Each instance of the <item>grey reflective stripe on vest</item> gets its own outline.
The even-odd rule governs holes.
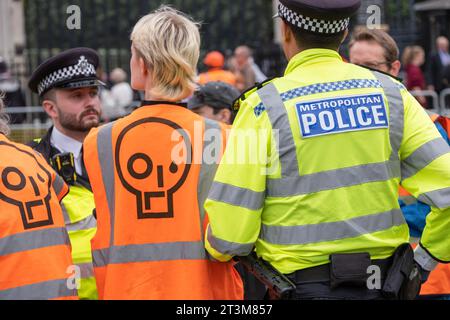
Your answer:
[[[53,229],[47,229],[17,234],[0,239],[0,257],[21,252],[43,248],[52,247],[52,246],[69,245],[70,241],[67,232],[65,228],[55,228]]]
[[[277,148],[282,171],[282,177],[299,176],[299,171],[296,146],[294,140],[288,115],[285,105],[278,91],[272,82],[258,91],[261,101],[265,105],[268,116],[269,116],[274,134],[278,132],[279,138],[279,144]]]
[[[65,182],[64,181],[59,175],[56,175],[52,185],[54,190],[55,190],[55,193],[59,196],[62,191],[64,187]]]
[[[266,194],[265,192],[257,192],[247,189],[237,187],[227,184],[220,183],[218,182],[214,182],[211,188],[208,198],[215,201],[226,203],[231,205],[248,209],[254,211],[261,210],[264,206],[264,202]]]
[[[447,189],[443,189],[425,193],[419,196],[418,200],[432,207],[437,208],[442,210],[445,209],[450,208],[450,188],[445,188]]]
[[[404,108],[403,99],[400,90],[398,86],[393,80],[390,76],[374,71],[373,73],[376,78],[381,82],[383,88],[389,104],[389,112],[390,114],[389,119],[390,137],[392,152],[390,159],[391,161],[399,160],[399,153],[401,145],[403,140],[404,130]]]
[[[396,226],[400,226],[406,223],[401,210],[394,210],[392,211],[366,216],[359,217],[345,221],[318,224],[316,225],[290,226],[273,226],[263,225],[260,238],[269,243],[279,245],[304,245],[353,238],[389,229]]]
[[[108,207],[111,219],[110,220],[111,226],[110,245],[112,246],[114,244],[115,216],[115,179],[114,181],[115,173],[112,139],[112,131],[114,123],[111,123],[100,128],[97,139],[97,145],[100,168],[102,176],[102,180],[105,188],[105,192],[107,199]]]
[[[437,139],[430,141],[416,150],[415,152],[406,159],[402,161],[402,180],[405,180],[415,175],[426,167],[434,161],[444,155],[450,152],[450,148],[448,144],[445,140],[441,138],[437,138]]]
[[[94,273],[93,264],[91,263],[86,263],[84,264],[78,264],[76,265],[80,268],[81,276],[82,279],[86,279],[94,277]]]
[[[64,202],[62,202],[60,203],[64,219],[65,225],[67,226],[71,224],[71,221],[69,213],[65,205],[64,206]]]
[[[229,242],[215,237],[213,234],[210,226],[208,226],[208,241],[211,246],[222,254],[234,256],[245,256],[249,255],[252,251],[254,247],[254,243],[250,244],[241,244]]]
[[[117,246],[102,250],[97,250],[93,251],[94,267],[104,267],[111,264],[121,264],[147,262],[149,262],[183,260],[201,260],[206,259],[206,254],[203,241],[197,242],[188,242],[168,243],[152,244]]]
[[[202,240],[204,235],[203,224],[205,215],[205,211],[204,206],[218,167],[220,155],[222,147],[222,134],[220,124],[214,121],[205,118],[205,130],[203,151],[202,155],[203,159],[200,172],[198,184],[198,206],[200,214],[200,227],[202,235]],[[216,143],[216,154],[213,163],[209,163],[209,161],[205,161],[205,150],[211,145]],[[217,134],[213,135],[214,139],[215,138],[219,137],[219,141],[206,141],[206,133],[212,130],[218,130]]]
[[[414,254],[414,260],[424,269],[428,271],[433,271],[439,264],[439,262],[429,255],[428,252],[420,245],[415,249]]]
[[[370,164],[323,172],[304,176],[280,179],[275,180],[267,179],[267,197],[286,197],[304,195],[323,191],[339,189],[340,188],[354,186],[366,183],[386,181],[395,178],[400,177],[400,172],[398,162],[387,162]]]
[[[57,280],[39,283],[15,288],[6,290],[0,290],[0,300],[47,300],[68,297],[77,297],[77,292],[74,288],[74,290],[68,289],[66,278],[61,280]]]
[[[71,223],[68,225],[66,225],[68,232],[72,232],[83,231],[93,229],[97,227],[97,221],[93,215],[89,215],[88,217],[83,220],[76,223]]]

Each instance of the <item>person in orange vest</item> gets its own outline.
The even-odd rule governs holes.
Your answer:
[[[354,34],[349,46],[350,48],[350,62],[364,66],[398,77],[401,66],[399,59],[399,49],[393,38],[388,34],[381,30],[369,30],[363,29]],[[410,228],[411,241],[415,246],[422,235],[427,216],[430,212],[430,207],[414,198],[401,187],[400,194],[400,200],[401,208]],[[440,264],[431,274],[427,282],[422,286],[421,295],[421,299],[450,299],[450,266],[445,264]],[[450,119],[428,112],[436,127],[446,142],[450,144]]]
[[[200,74],[198,82],[200,85],[204,85],[210,82],[215,82],[220,81],[231,85],[236,87],[236,76],[232,72],[224,70],[225,60],[223,54],[217,51],[213,51],[208,53],[205,58],[203,62],[208,67],[208,71]]]
[[[84,158],[94,193],[98,222],[97,234],[92,241],[94,268],[100,300],[238,300],[243,298],[243,287],[241,279],[231,263],[221,264],[210,260],[204,248],[204,237],[208,219],[203,207],[225,144],[226,134],[225,125],[201,117],[191,112],[181,101],[192,95],[195,88],[196,66],[199,57],[200,37],[197,25],[185,15],[169,7],[164,6],[139,20],[132,33],[131,84],[135,90],[145,91],[145,99],[141,107],[125,118],[91,131],[84,144]]]
[[[2,115],[0,115],[0,152],[1,156],[0,171],[0,300],[74,300],[78,298],[75,279],[71,279],[72,266],[71,251],[68,233],[65,227],[63,215],[59,202],[68,192],[68,187],[60,177],[49,167],[44,159],[27,146],[11,142],[6,136],[8,132],[8,127]],[[3,103],[0,98],[0,114],[3,108]]]

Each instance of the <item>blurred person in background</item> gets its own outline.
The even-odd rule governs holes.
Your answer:
[[[403,66],[405,70],[406,80],[406,86],[409,91],[419,91],[427,89],[426,83],[425,76],[421,68],[425,62],[425,53],[422,47],[418,46],[409,46],[405,48],[403,53],[402,60]],[[421,103],[422,106],[427,107],[427,102],[426,97],[422,96],[416,96],[417,100]]]
[[[4,103],[6,108],[11,107],[25,107],[26,105],[25,99],[21,87],[20,82],[12,77],[9,71],[8,65],[4,59],[0,56],[0,92],[4,92]],[[10,123],[14,124],[18,124],[22,123],[25,119],[25,114],[14,114],[10,116]]]
[[[449,41],[446,37],[442,36],[436,39],[436,46],[437,52],[431,56],[429,60],[428,71],[428,75],[429,89],[435,91],[439,94],[445,87],[444,79],[444,75],[443,73],[446,67],[450,65]]]
[[[206,118],[220,122],[229,125],[231,125],[233,121],[233,115],[232,106],[234,101],[240,96],[240,92],[232,86],[223,82],[209,82],[195,91],[193,97],[188,102],[188,108],[197,114]]]
[[[235,75],[231,72],[224,69],[225,59],[222,53],[216,51],[212,51],[207,54],[203,62],[206,67],[207,65],[208,71],[200,74],[198,83],[201,85],[205,85],[209,82],[216,82],[218,81],[226,83],[232,86],[236,86],[236,79]]]
[[[349,44],[350,54],[350,62],[362,66],[398,77],[401,67],[401,63],[399,60],[399,50],[394,40],[385,32],[381,30],[376,30],[362,29],[353,34]]]
[[[255,85],[257,81],[256,78],[256,74],[252,66],[252,53],[249,47],[245,46],[240,46],[235,49],[234,58],[232,62],[234,63],[234,69],[242,74],[244,78],[244,87],[243,91],[247,90]]]
[[[127,80],[128,77],[126,72],[120,68],[115,68],[111,73],[109,78],[112,84],[112,88],[108,91],[106,90],[102,92],[102,102],[106,102],[103,106],[103,118],[107,121],[114,121],[128,114],[128,109],[131,105],[133,101],[134,92]]]

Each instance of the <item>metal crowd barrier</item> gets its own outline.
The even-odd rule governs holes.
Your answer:
[[[443,90],[440,95],[441,113],[441,115],[446,116],[450,116],[450,88]],[[448,100],[448,104],[447,102]]]
[[[23,116],[22,123],[11,123],[9,126],[11,130],[9,138],[16,142],[22,143],[26,143],[30,142],[35,139],[43,136],[50,127],[51,123],[42,107],[7,107],[4,112],[14,120],[14,116],[17,115]]]
[[[428,110],[436,113],[441,114],[441,109],[440,100],[438,95],[435,91],[429,90],[415,90],[409,92],[415,97],[426,97],[431,98],[432,102],[432,108]]]

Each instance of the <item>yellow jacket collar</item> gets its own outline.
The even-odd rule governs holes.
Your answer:
[[[295,70],[301,66],[305,66],[317,63],[343,61],[342,57],[336,51],[328,49],[309,49],[299,53],[293,57],[290,61],[286,70],[285,75],[287,75]]]

